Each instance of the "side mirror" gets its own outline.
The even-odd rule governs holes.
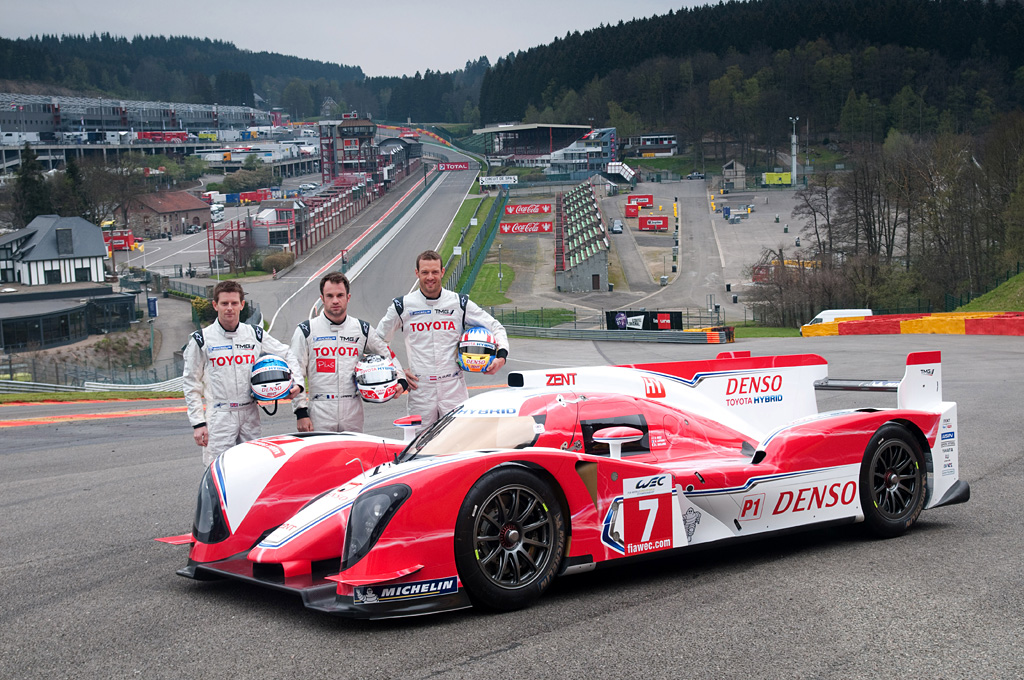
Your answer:
[[[642,431],[633,427],[625,426],[613,426],[596,431],[592,437],[595,442],[606,443],[609,447],[611,458],[617,459],[621,459],[621,448],[623,444],[640,440],[644,436]]]

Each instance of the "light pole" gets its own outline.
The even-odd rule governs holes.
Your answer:
[[[799,117],[790,117],[789,119],[792,124],[791,149],[791,186],[795,186],[797,177],[797,152],[798,154],[797,143],[796,124],[799,120]]]
[[[499,293],[503,292],[502,291],[502,278],[503,280],[501,253],[502,245],[500,242],[498,245],[499,275],[498,280],[499,289]]]

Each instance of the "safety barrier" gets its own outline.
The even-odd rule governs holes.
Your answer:
[[[868,317],[851,317],[831,322],[801,327],[803,337],[900,334],[1008,335],[1015,336],[1024,335],[1024,312],[951,312],[949,313],[889,315],[880,315]]]
[[[85,387],[21,381],[15,380],[0,380],[0,393],[34,393],[57,392],[70,392],[68,391],[81,392],[88,391]]]
[[[603,330],[559,328],[544,328],[531,326],[505,325],[507,335],[518,337],[597,341],[643,342],[689,344],[713,344],[734,342],[733,328],[705,329],[686,331]]]
[[[83,386],[32,382],[12,380],[0,380],[0,393],[38,393],[61,392],[88,392],[121,391],[125,392],[134,391],[172,392],[183,391],[183,378],[179,377],[171,380],[158,383],[146,384],[119,384],[99,382],[86,382]]]

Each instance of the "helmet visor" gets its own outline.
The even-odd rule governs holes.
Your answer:
[[[462,354],[479,356],[484,355],[495,355],[495,346],[489,343],[475,343],[473,344],[463,344],[459,347]]]
[[[274,369],[270,370],[262,371],[252,376],[252,382],[255,384],[261,384],[277,382],[285,382],[291,380],[291,373],[283,370]]]

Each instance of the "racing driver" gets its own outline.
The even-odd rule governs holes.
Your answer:
[[[503,325],[465,296],[442,287],[444,272],[440,254],[429,249],[417,257],[415,271],[419,289],[402,297],[394,299],[376,328],[376,333],[389,343],[399,328],[403,330],[409,368],[404,373],[409,386],[408,414],[421,416],[423,428],[460,404],[469,396],[463,372],[455,361],[459,339],[466,327],[481,326],[487,328],[495,338],[497,346],[496,358],[484,373],[495,374],[505,363],[510,347]]]
[[[354,370],[364,353],[377,354],[393,361],[398,371],[398,386],[395,396],[401,395],[408,386],[402,369],[387,343],[374,333],[368,323],[347,314],[347,307],[351,297],[349,279],[343,274],[334,271],[320,280],[320,295],[324,310],[313,319],[300,323],[293,334],[291,348],[306,382],[310,396],[303,392],[292,401],[299,431],[362,431],[364,418],[362,401],[354,381]]]
[[[223,452],[235,445],[261,436],[261,423],[257,404],[251,392],[251,373],[254,363],[264,351],[281,356],[288,364],[293,376],[298,375],[298,366],[288,346],[276,340],[260,327],[240,323],[240,313],[244,306],[244,291],[238,282],[230,280],[218,283],[213,290],[213,305],[218,319],[205,328],[192,334],[184,350],[184,395],[195,443],[203,449],[203,464],[207,467]],[[297,380],[289,393],[293,397],[302,390]],[[203,404],[204,396],[206,401],[205,414]]]

